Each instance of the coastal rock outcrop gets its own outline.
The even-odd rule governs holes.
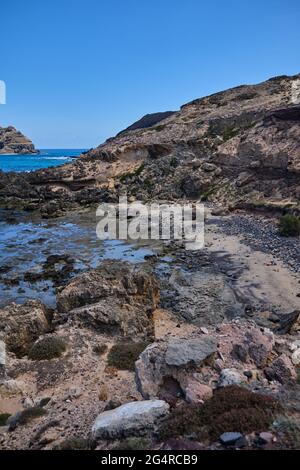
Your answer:
[[[49,331],[50,326],[48,313],[46,308],[40,301],[34,300],[29,300],[24,305],[20,305],[13,303],[2,309],[0,309],[0,336],[5,342],[7,350],[14,353],[18,356],[23,356],[28,353],[29,349],[40,335]]]
[[[299,75],[275,77],[257,85],[244,85],[192,101],[184,105],[176,113],[149,116],[97,147],[87,152],[73,162],[56,168],[41,170],[26,175],[12,176],[5,179],[0,173],[0,203],[12,207],[21,205],[31,209],[39,209],[44,217],[56,217],[66,209],[89,205],[99,202],[116,202],[119,195],[125,193],[142,201],[157,200],[175,200],[183,198],[207,200],[233,208],[269,208],[300,213],[299,200],[300,195],[299,106],[294,104],[292,98],[293,84],[299,80]]]
[[[152,337],[154,330],[152,314],[159,300],[158,284],[154,276],[144,269],[125,263],[114,261],[108,261],[103,263],[101,267],[83,274],[74,279],[58,294],[57,305],[60,315],[66,314],[69,319],[103,332],[118,334],[129,337]]]
[[[38,150],[35,149],[34,145],[31,140],[24,136],[20,131],[16,130],[12,125],[8,127],[0,127],[0,154],[27,154],[38,153]]]

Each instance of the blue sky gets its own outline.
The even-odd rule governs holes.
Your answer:
[[[0,126],[12,124],[30,137],[39,148],[87,148],[95,146],[147,113],[168,110],[175,110],[187,101],[240,84],[259,82],[276,75],[300,73],[300,0],[212,0],[208,1],[194,0],[16,0],[2,2],[0,10],[0,79],[5,80],[7,88],[7,105],[0,105]]]

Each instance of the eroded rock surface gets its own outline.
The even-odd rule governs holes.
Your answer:
[[[153,275],[143,269],[124,263],[107,261],[98,269],[82,274],[70,282],[57,297],[57,304],[60,314],[67,314],[68,318],[94,328],[99,331],[124,335],[128,337],[140,336],[144,337],[153,336],[154,329],[152,315],[159,299],[158,283]]]
[[[0,309],[0,334],[6,344],[7,349],[19,356],[27,354],[31,346],[40,335],[48,332],[50,327],[49,320],[49,316],[46,308],[40,301],[32,300],[27,302],[23,305],[18,305],[13,303],[2,309]]]

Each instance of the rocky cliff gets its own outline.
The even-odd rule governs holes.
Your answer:
[[[17,131],[14,127],[10,126],[5,128],[0,127],[0,154],[20,154],[39,153],[35,148],[33,143],[19,131]]]
[[[45,215],[56,215],[67,207],[92,204],[101,201],[116,201],[121,193],[127,192],[130,196],[141,200],[162,199],[176,200],[182,198],[208,200],[231,207],[263,207],[299,211],[300,185],[300,105],[293,103],[292,92],[295,82],[300,79],[299,75],[276,77],[257,85],[244,85],[193,101],[182,106],[180,110],[150,127],[127,130],[87,153],[76,161],[55,169],[42,170],[26,175],[0,175],[0,199],[10,206],[24,204],[33,208],[41,208]]]

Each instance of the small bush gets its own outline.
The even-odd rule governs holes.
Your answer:
[[[9,429],[10,431],[14,430],[17,426],[22,425],[20,426],[25,425],[31,421],[32,420],[45,415],[48,414],[46,410],[39,406],[35,406],[24,410],[15,414],[14,416],[10,417],[9,422]]]
[[[202,405],[184,405],[175,409],[171,415],[162,423],[160,430],[160,437],[165,440],[172,437],[176,437],[194,434],[199,439],[206,439],[215,440],[224,432],[228,432],[235,431],[247,434],[247,433],[263,431],[269,428],[273,421],[274,414],[280,411],[281,407],[277,401],[270,397],[253,393],[241,387],[235,386],[230,386],[215,391],[213,397]]]
[[[108,355],[108,365],[116,368],[122,370],[129,370],[134,371],[135,363],[139,356],[142,351],[148,346],[148,342],[123,342],[114,345],[111,349]]]
[[[11,415],[8,413],[1,413],[0,416],[0,426],[5,426],[8,419]]]
[[[149,450],[150,444],[150,443],[149,439],[141,437],[132,437],[116,442],[116,443],[113,448],[113,450]]]
[[[300,235],[300,217],[294,216],[296,215],[290,215],[289,214],[282,216],[280,219],[278,229],[279,227],[279,233],[283,236],[296,236]]]
[[[107,344],[100,344],[96,345],[93,349],[93,352],[96,354],[101,356],[102,355],[106,353],[104,352],[106,352],[108,348]]]
[[[61,442],[57,448],[59,450],[90,450],[91,448],[91,444],[89,440],[84,438],[75,437],[71,437],[67,439],[66,439],[62,442]]]
[[[49,360],[55,358],[60,357],[66,349],[66,345],[63,339],[56,336],[46,336],[35,343],[30,350],[28,356],[32,360]]]

